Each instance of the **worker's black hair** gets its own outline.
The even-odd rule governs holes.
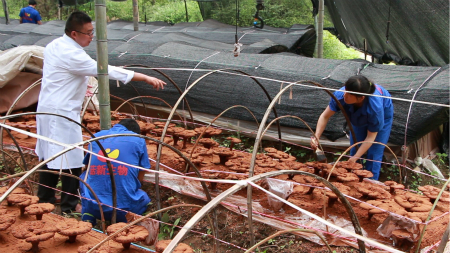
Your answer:
[[[356,92],[369,94],[373,94],[374,93],[376,88],[374,83],[364,76],[360,75],[356,75],[349,78],[345,83],[345,90],[350,91]],[[356,96],[362,96],[360,95],[352,94]]]
[[[117,124],[119,124],[127,128],[128,130],[133,132],[137,134],[140,134],[140,127],[138,123],[133,119],[127,118],[122,120]]]
[[[85,13],[81,11],[75,11],[70,14],[70,15],[66,22],[65,29],[65,31],[66,35],[70,36],[71,31],[80,31],[82,28],[84,24],[93,22],[92,21],[92,19]]]
[[[34,0],[30,0],[28,1],[29,5],[37,5],[37,2]]]

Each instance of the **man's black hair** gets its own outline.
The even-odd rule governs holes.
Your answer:
[[[37,2],[34,0],[29,0],[28,4],[29,2],[29,5],[37,5]]]
[[[70,36],[71,31],[80,31],[82,28],[84,24],[93,22],[92,21],[92,19],[85,13],[81,11],[75,11],[70,14],[70,15],[66,22],[65,29],[65,31],[66,35]]]
[[[138,123],[133,119],[127,118],[122,120],[117,124],[119,124],[127,128],[128,130],[133,132],[137,134],[140,134],[140,127]]]

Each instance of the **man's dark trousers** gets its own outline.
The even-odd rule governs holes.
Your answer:
[[[75,212],[76,205],[78,204],[79,200],[78,194],[79,182],[76,178],[69,177],[61,175],[62,188],[61,199],[61,203],[60,205],[62,213],[68,213]],[[58,174],[49,173],[43,172],[39,172],[39,183],[42,185],[39,185],[38,190],[39,203],[50,203],[54,204],[56,200],[55,196],[55,192],[53,189],[43,186],[44,185],[55,188],[58,182],[59,176]],[[62,172],[71,174],[78,177],[81,173],[81,168],[73,168],[71,169],[63,169]],[[45,170],[56,171],[61,171],[59,170],[49,169],[45,164],[41,169]],[[69,193],[71,194],[66,194],[65,192]]]

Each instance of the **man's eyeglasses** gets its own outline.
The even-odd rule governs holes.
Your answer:
[[[87,33],[75,30],[76,32],[87,35],[88,36],[94,36],[94,30],[91,31],[93,32]]]

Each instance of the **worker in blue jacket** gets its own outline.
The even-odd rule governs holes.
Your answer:
[[[146,171],[130,166],[111,161],[117,193],[117,207],[122,210],[117,210],[117,222],[127,222],[125,215],[127,211],[140,215],[145,212],[150,201],[150,199],[146,192],[140,189]],[[149,169],[150,165],[145,139],[137,137],[127,136],[120,136],[100,140],[100,142],[111,159],[133,165]],[[87,154],[83,163],[90,166],[79,176],[90,185],[103,205],[102,206],[104,214],[106,220],[110,220],[112,215],[112,192],[110,176],[105,158],[98,156]],[[92,194],[84,184],[80,183],[80,193],[82,197],[82,220],[91,222],[95,225],[97,219],[101,218],[99,207]],[[96,137],[117,134],[140,134],[140,128],[137,122],[132,119],[124,119],[110,129],[101,131],[95,134]],[[93,152],[103,156],[103,154],[98,145],[94,141],[89,148]]]
[[[25,23],[29,23],[41,25],[42,23],[41,21],[42,19],[40,15],[39,11],[36,10],[36,6],[37,4],[35,0],[29,0],[29,6],[21,9],[19,14],[20,20],[20,24]]]
[[[379,85],[372,82],[362,75],[357,75],[349,78],[345,83],[344,87],[334,93],[337,99],[341,104],[349,117],[358,142],[363,141],[370,141],[359,145],[358,152],[355,147],[351,149],[350,155],[352,156],[349,161],[356,162],[366,153],[366,157],[365,168],[373,173],[372,179],[378,180],[380,173],[382,159],[385,146],[383,145],[369,143],[374,142],[387,143],[390,135],[393,119],[393,107],[392,100],[386,97],[391,97],[388,91]],[[340,110],[335,100],[331,99],[328,106],[321,115],[318,120],[315,134],[316,138],[320,138],[331,116]],[[384,97],[370,96],[353,94],[342,91],[346,91],[385,96]],[[311,147],[317,149],[317,142],[311,140]],[[350,136],[350,143],[354,145],[352,136]]]

